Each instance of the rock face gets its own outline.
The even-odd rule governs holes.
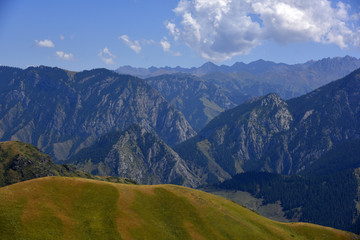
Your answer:
[[[183,159],[160,139],[154,135],[137,125],[133,125],[128,129],[122,132],[112,132],[100,138],[93,146],[84,149],[70,159],[69,162],[75,165],[78,169],[98,175],[108,175],[120,177],[125,177],[133,179],[142,184],[154,184],[167,183],[183,185],[193,187],[198,186],[199,182],[198,178],[190,171]]]
[[[169,104],[161,95],[142,80],[131,76],[120,75],[105,69],[98,69],[76,73],[56,68],[42,67],[31,67],[24,70],[6,67],[0,67],[1,90],[0,95],[0,140],[19,140],[31,143],[52,156],[58,161],[64,160],[81,149],[91,144],[99,137],[114,129],[124,130],[132,124],[137,123],[149,131],[157,134],[166,142],[171,145],[181,142],[196,134],[195,132],[182,114]]]
[[[272,94],[249,101],[233,109],[224,112],[214,119],[195,137],[175,147],[180,156],[191,164],[194,171],[200,172],[204,182],[210,182],[225,179],[232,175],[246,171],[265,171],[286,174],[293,174],[303,171],[334,146],[347,140],[360,139],[360,68],[344,78],[329,84],[306,95],[286,101],[282,100],[277,95]],[[209,165],[217,167],[211,169]]]
[[[165,99],[183,113],[186,118],[190,123],[193,128],[197,131],[201,130],[209,121],[226,109],[232,108],[248,99],[247,94],[240,93],[236,96],[229,91],[201,78],[188,74],[176,73],[178,74],[163,75],[146,79],[147,83],[162,93]]]

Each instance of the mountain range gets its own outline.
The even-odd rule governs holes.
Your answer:
[[[260,61],[250,64],[237,64],[240,70],[236,72],[214,72],[199,76],[179,72],[143,79],[128,75],[123,75],[104,69],[76,72],[42,66],[23,69],[0,66],[0,141],[17,140],[32,144],[65,165],[55,165],[48,155],[39,154],[36,148],[20,143],[0,146],[3,162],[0,166],[0,179],[2,186],[33,178],[51,175],[76,176],[93,176],[79,171],[74,168],[103,176],[129,177],[143,184],[171,183],[193,187],[214,183],[220,190],[245,191],[268,204],[277,204],[288,219],[306,221],[358,232],[360,214],[358,209],[360,164],[357,153],[360,136],[360,68],[341,79],[327,83],[335,76],[344,74],[356,65],[358,60],[350,57],[312,61],[297,67]],[[262,172],[257,179],[245,178],[250,172]],[[203,69],[208,71],[217,68],[208,63]],[[318,84],[328,84],[312,91]],[[310,202],[305,196],[312,197]],[[36,156],[27,158],[27,154]],[[278,93],[267,93],[273,90]],[[309,92],[299,96],[303,92]]]
[[[223,65],[219,66],[211,62],[204,63],[202,66],[189,68],[177,67],[162,67],[138,68],[130,66],[123,66],[116,69],[115,71],[122,74],[127,74],[144,78],[152,77],[166,74],[179,73],[185,73],[197,76],[203,76],[214,72],[224,73],[247,72],[254,74],[277,71],[279,72],[292,70],[299,71],[307,71],[310,76],[312,73],[320,70],[323,76],[331,76],[331,74],[336,73],[341,76],[332,76],[335,77],[340,77],[348,73],[349,67],[354,69],[360,67],[360,60],[350,56],[344,56],[346,57],[326,58],[315,61],[316,60],[311,60],[305,63],[291,65],[283,63],[275,63],[270,61],[266,61],[261,59],[247,64],[242,62],[236,62],[231,66]]]
[[[215,180],[224,180],[235,174],[248,171],[265,171],[289,175],[299,173],[310,166],[333,147],[347,140],[360,138],[360,101],[359,97],[360,87],[360,68],[345,77],[300,97],[285,101],[275,94],[271,94],[251,100],[239,106],[224,112],[215,118],[193,138],[175,147],[180,156],[190,164],[194,171],[201,171],[203,180],[207,182]]]
[[[42,67],[31,67],[24,70],[10,67],[0,67],[0,140],[18,140],[33,144],[59,161],[64,160],[81,149],[90,145],[98,138],[112,130],[123,130],[136,122],[147,130],[156,133],[166,142],[171,145],[181,142],[196,134],[181,112],[172,107],[160,94],[141,79],[126,75],[120,75],[105,69],[98,69],[76,73],[60,69],[41,66]]]
[[[218,66],[211,63],[208,63],[197,69],[168,68],[162,69],[161,74],[153,77],[145,78],[145,81],[160,92],[172,105],[182,112],[195,130],[200,131],[210,120],[221,112],[243,103],[253,97],[263,96],[272,93],[276,93],[283,99],[288,99],[300,96],[309,92],[332,81],[343,77],[360,67],[360,60],[352,57],[347,56],[342,58],[328,58],[317,61],[310,61],[303,64],[290,65],[260,60],[247,64],[241,63],[237,63],[232,66]],[[131,70],[123,73],[132,74]],[[204,74],[198,74],[200,70]]]

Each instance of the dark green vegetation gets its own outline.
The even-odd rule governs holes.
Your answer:
[[[75,167],[68,165],[60,165],[54,164],[50,156],[41,152],[35,147],[30,144],[23,143],[18,141],[0,142],[0,187],[36,178],[48,176],[56,176],[79,177],[91,179],[102,180],[112,182],[131,183],[135,183],[134,181],[127,179],[112,177],[104,177],[94,176],[94,175],[76,170]]]
[[[175,147],[180,156],[190,164],[192,170],[206,182],[213,182],[226,179],[238,173],[250,171],[263,171],[279,173],[287,175],[299,173],[309,168],[319,160],[328,150],[345,142],[358,139],[360,131],[360,69],[341,79],[333,82],[310,93],[301,97],[285,101],[276,95],[272,94],[249,101],[235,108],[224,112],[214,119],[195,137]]]
[[[263,172],[249,172],[235,175],[232,179],[224,181],[216,187],[216,191],[227,190],[238,190],[250,193],[255,197],[262,200],[262,205],[280,203],[287,219],[294,221],[301,221],[310,222],[346,230],[358,233],[360,232],[359,205],[360,173],[360,140],[350,140],[335,146],[312,164],[298,175],[287,176]],[[232,195],[227,195],[228,199],[232,199]]]
[[[183,115],[166,101],[161,95],[142,80],[131,76],[119,75],[114,72],[104,69],[97,69],[75,73],[60,69],[41,66],[42,67],[31,67],[24,70],[7,67],[0,67],[0,141],[17,140],[33,144],[46,153],[50,154],[55,160],[64,160],[79,150],[92,144],[99,137],[113,130],[124,130],[136,122],[149,131],[158,134],[167,144],[175,144],[185,140],[194,135],[194,131]]]
[[[133,179],[142,184],[150,184],[169,183],[194,187],[199,184],[198,179],[189,169],[184,161],[164,142],[156,136],[137,125],[133,125],[125,131],[119,131],[111,132],[98,139],[94,145],[83,149],[69,159],[68,163],[75,164],[76,168],[93,174],[104,176],[110,176],[125,177]]]
[[[182,187],[169,185],[143,186],[108,183],[84,179],[51,177],[47,177],[28,181],[16,184],[0,189],[0,235],[3,240],[32,239],[328,239],[358,239],[356,235],[329,228],[303,223],[284,224],[269,220],[232,202],[210,194]]]
[[[343,142],[338,145],[333,146],[333,148],[323,155],[316,161],[310,166],[300,173],[302,174],[309,175],[327,175],[331,173],[351,169],[355,169],[360,167],[360,139],[354,139],[356,140],[351,140]]]
[[[275,203],[279,201],[287,218],[293,221],[301,221],[314,223],[360,233],[359,224],[358,211],[356,206],[358,194],[358,180],[353,170],[346,170],[331,175],[315,176],[301,176],[297,175],[289,176],[285,176],[271,173],[259,172],[251,172],[234,175],[231,180],[227,180],[217,186],[221,189],[236,190],[247,191],[257,198],[263,199],[263,204]]]

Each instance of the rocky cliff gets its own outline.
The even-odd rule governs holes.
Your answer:
[[[154,184],[167,183],[176,184],[194,187],[199,185],[199,179],[190,171],[183,159],[160,139],[156,136],[137,125],[132,125],[130,128],[122,132],[112,132],[102,137],[93,145],[82,150],[68,161],[75,165],[78,169],[98,175],[109,175],[113,176],[131,178],[142,184]]]

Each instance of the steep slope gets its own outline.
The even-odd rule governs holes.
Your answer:
[[[292,174],[300,172],[307,168],[335,145],[348,140],[359,139],[360,133],[360,68],[344,78],[329,84],[306,95],[286,102],[282,100],[274,93],[248,102],[221,114],[210,122],[195,138],[191,139],[175,148],[182,158],[193,164],[193,168],[199,171],[208,171],[220,181],[227,177],[223,173],[219,174],[219,170],[203,169],[210,162],[216,164],[230,176],[245,171],[265,171],[286,174]],[[204,174],[203,179],[209,183],[208,176]],[[193,156],[196,156],[197,163],[193,161]]]
[[[35,68],[31,67],[24,70],[6,67],[0,67],[1,90],[0,95],[0,140],[18,140],[31,143],[52,156],[56,160],[64,160],[74,153],[94,142],[97,138],[112,130],[117,129],[123,130],[132,124],[137,123],[146,129],[157,134],[170,145],[183,141],[196,134],[183,115],[169,104],[161,95],[142,80],[131,76],[120,75],[105,69],[98,69],[76,73],[60,69],[40,66]]]
[[[30,144],[28,144],[16,141],[9,141],[7,142],[0,142],[0,187],[36,178],[51,176],[57,176],[78,177],[124,183],[135,183],[131,180],[112,177],[102,177],[96,176],[83,172],[77,170],[73,167],[68,165],[60,165],[54,164],[50,156],[41,152],[35,147]]]
[[[210,120],[226,109],[234,107],[240,103],[244,102],[248,97],[244,94],[239,94],[236,96],[216,85],[193,75],[176,73],[178,74],[165,75],[144,79],[147,83],[162,93],[165,99],[182,112],[193,128],[198,131],[202,129]]]
[[[73,164],[79,169],[97,175],[124,177],[133,179],[142,184],[149,184],[170,183],[194,187],[199,184],[198,179],[189,169],[183,159],[160,139],[154,135],[137,125],[134,125],[122,132],[112,132],[102,137],[93,145],[88,148],[83,149],[77,154],[70,158],[68,162]]]
[[[226,111],[214,119],[195,137],[173,148],[179,153],[179,155],[190,163],[194,171],[203,172],[204,181],[210,183],[224,180],[237,173],[247,171],[251,171],[267,167],[269,171],[273,170],[262,161],[263,156],[272,143],[273,136],[288,130],[293,119],[287,108],[287,104],[275,94],[271,94],[264,97],[251,100],[233,109]],[[217,166],[210,169],[209,164]]]
[[[266,219],[230,201],[202,192],[182,187],[169,185],[147,186],[141,186],[117,184],[81,179],[59,178],[49,177],[16,184],[0,189],[0,234],[4,240],[11,239],[172,239],[358,239],[356,235],[329,228],[303,223],[283,224]]]

